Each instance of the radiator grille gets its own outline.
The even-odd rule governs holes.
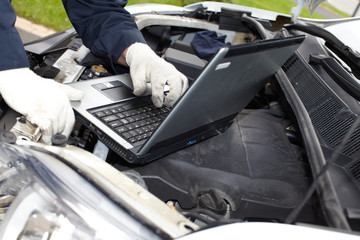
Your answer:
[[[352,118],[341,119],[341,120],[334,117],[338,112],[341,108],[341,105],[337,103],[334,99],[328,98],[317,107],[309,113],[311,119],[315,127],[326,143],[333,149],[337,147],[341,142],[344,136],[351,126],[352,123],[354,122]]]
[[[321,84],[316,77],[295,54],[283,66],[284,70],[307,110],[319,137],[329,148],[336,149],[339,145],[345,135],[349,130],[354,121],[353,117],[351,116],[344,119],[336,116],[340,110],[346,106],[334,96],[328,92],[328,89]],[[358,160],[360,156],[360,128],[358,127],[351,137],[350,141],[347,143],[342,151],[343,154],[355,160]]]
[[[313,76],[310,72],[306,70],[301,62],[297,59],[295,55],[292,56],[284,66],[284,70],[291,82],[294,88],[300,97],[306,109],[310,109],[326,95],[326,92],[319,82],[315,81],[312,81]]]
[[[348,168],[347,168],[350,173],[354,179],[355,181],[360,182],[360,161],[355,161],[349,165]]]

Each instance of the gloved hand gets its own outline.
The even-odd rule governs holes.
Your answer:
[[[134,94],[138,96],[143,94],[146,90],[146,84],[147,82],[151,83],[152,91],[152,101],[156,107],[161,107],[163,104],[167,106],[173,106],[175,103],[185,91],[188,87],[188,81],[185,75],[179,72],[175,67],[158,56],[155,53],[148,45],[141,43],[135,43],[128,48],[126,56],[126,62],[130,68],[130,74],[133,82],[134,90]],[[169,91],[164,99],[164,88],[165,84],[169,85]]]
[[[6,103],[16,111],[24,115],[31,123],[36,125],[41,129],[42,135],[42,140],[46,143],[50,144],[52,135],[58,133],[66,135],[68,137],[72,130],[75,120],[73,111],[71,106],[69,100],[79,100],[83,97],[83,92],[66,85],[58,83],[53,80],[40,77],[28,68],[21,68],[2,71],[0,71],[0,92]]]

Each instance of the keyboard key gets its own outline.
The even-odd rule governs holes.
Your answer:
[[[159,123],[154,123],[148,126],[153,128],[152,131],[158,127],[159,125]]]
[[[122,113],[127,117],[133,116],[132,115],[130,112],[126,111]]]
[[[132,130],[128,132],[133,136],[137,136],[138,134],[135,130]]]
[[[134,116],[132,118],[136,121],[138,121],[142,119],[139,115]]]
[[[125,119],[122,119],[119,121],[125,125],[129,123],[130,122]]]
[[[124,132],[120,134],[122,135],[120,136],[122,136],[127,139],[132,138],[130,137],[134,137],[128,132]]]
[[[138,141],[141,141],[143,139],[142,135],[139,135],[134,138]]]
[[[155,115],[150,112],[146,112],[148,113],[144,113],[146,117],[147,118],[149,118]]]
[[[161,114],[163,112],[159,109],[155,109],[157,110],[153,110],[152,113],[156,115],[156,116]]]
[[[128,117],[124,120],[126,120],[131,123],[135,121],[132,117]]]
[[[133,109],[134,110],[129,110],[128,112],[131,116],[136,115],[138,114],[137,110]]]
[[[138,115],[137,115],[140,119],[138,120],[141,120],[147,118],[146,114],[142,113]]]
[[[152,123],[160,121],[156,118],[154,117],[152,117],[147,119],[148,120]]]
[[[122,113],[117,113],[116,115],[120,118],[125,118],[126,116]]]
[[[118,107],[116,107],[116,109],[118,112],[122,112],[126,110],[122,107],[120,106]]]
[[[104,110],[103,112],[107,115],[112,115],[112,112],[109,110]]]
[[[124,126],[129,130],[133,130],[135,128],[132,124],[128,124]]]
[[[145,132],[141,129],[143,128],[138,128],[134,130],[138,133],[136,134],[139,134],[140,135],[144,133]]]
[[[169,111],[170,110],[166,107],[162,108],[161,107],[161,111],[164,113],[168,113]]]
[[[128,131],[128,130],[125,126],[121,126],[121,127],[116,128],[116,130],[118,133],[122,133]]]
[[[143,138],[146,139],[150,137],[152,133],[153,132],[148,132],[144,134],[143,133]]]
[[[135,122],[131,124],[133,125],[131,126],[134,126],[134,128],[138,128],[142,126],[141,125],[139,122]]]
[[[147,126],[145,126],[140,129],[144,130],[142,131],[146,133],[150,131],[151,131],[149,127]]]
[[[139,114],[147,112],[148,111],[144,108],[139,108],[135,109],[137,112],[137,114]]]
[[[141,126],[145,126],[146,124],[147,123],[143,120],[142,120],[138,122],[140,125]]]
[[[146,122],[146,125],[149,125],[154,122],[152,120],[148,118],[149,119],[146,119],[142,120]]]
[[[160,122],[162,119],[158,116],[156,116],[152,118],[156,121],[154,122]]]
[[[103,112],[101,111],[98,112],[94,113],[96,117],[97,116],[99,118],[101,118],[107,115]]]
[[[120,121],[114,121],[110,123],[109,122],[109,126],[112,128],[115,128],[123,125],[122,124]]]
[[[151,130],[149,131],[153,131],[157,128],[152,124],[147,127]]]
[[[103,121],[109,123],[107,122],[111,122],[119,119],[118,118],[116,115],[111,115],[109,116],[103,117],[102,119]]]
[[[119,112],[116,108],[112,108],[114,109],[110,109],[110,112],[113,114],[115,114]]]

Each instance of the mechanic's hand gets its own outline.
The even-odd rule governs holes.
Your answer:
[[[36,125],[41,129],[42,135],[42,139],[45,143],[50,144],[52,135],[58,133],[66,135],[68,137],[72,130],[75,120],[73,111],[71,106],[69,100],[79,100],[83,97],[83,92],[66,85],[58,83],[53,80],[40,77],[28,68],[21,68],[2,71],[0,71],[0,93],[8,105],[16,111],[24,115],[31,123]]]
[[[188,86],[188,81],[185,75],[179,72],[174,66],[158,56],[155,53],[148,45],[141,43],[135,43],[128,48],[126,55],[126,62],[130,68],[130,74],[133,82],[135,95],[142,95],[146,90],[146,84],[147,82],[151,83],[152,91],[152,101],[156,107],[161,107],[163,104],[167,106],[173,106],[174,104],[186,90]],[[164,88],[165,84],[169,85],[169,91],[164,99]]]

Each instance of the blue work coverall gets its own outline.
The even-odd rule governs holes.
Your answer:
[[[0,44],[1,48],[0,53],[0,71],[3,70],[18,68],[29,67],[29,63],[21,40],[19,35],[14,25],[16,19],[16,15],[14,10],[11,4],[11,0],[1,0],[0,5]]]
[[[130,15],[124,8],[127,2],[126,0],[63,0],[64,7],[73,25],[86,46],[96,55],[102,57],[108,57],[112,64],[116,64],[118,58],[125,49],[133,43],[140,42],[146,43],[144,39]],[[24,48],[18,33],[14,25],[16,17],[15,11],[11,5],[11,0],[1,0],[0,7],[0,43],[2,49],[0,53],[0,70],[4,70],[16,68],[30,67],[25,53]]]

